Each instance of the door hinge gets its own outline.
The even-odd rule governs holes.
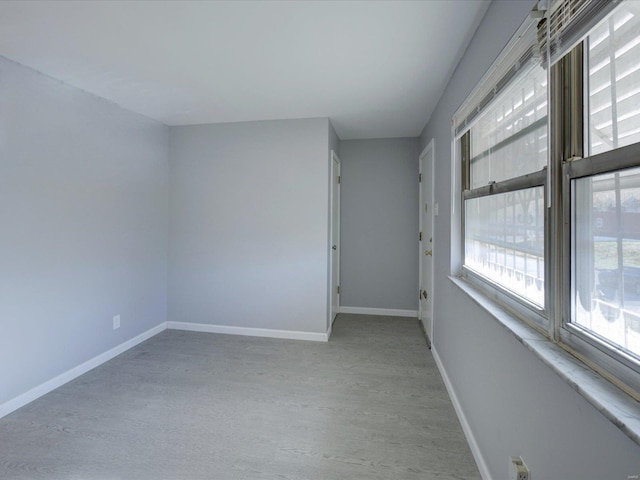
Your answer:
[[[419,183],[423,182],[422,181],[422,175],[423,174],[419,173]]]
[[[419,241],[422,241],[423,239],[423,234],[421,231],[419,234]]]
[[[337,294],[340,294],[340,286],[337,286]]]
[[[337,179],[337,183],[340,184],[341,184],[341,176],[338,176]]]

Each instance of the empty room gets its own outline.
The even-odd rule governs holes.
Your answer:
[[[640,0],[208,1],[0,0],[0,480],[343,480],[627,480],[640,478]]]

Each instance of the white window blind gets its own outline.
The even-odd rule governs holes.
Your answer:
[[[621,2],[609,0],[541,0],[528,18],[522,25],[465,101],[455,113],[452,120],[455,134],[459,135],[469,128],[479,115],[500,93],[522,69],[530,67],[532,63],[540,63],[546,68],[548,64],[547,57],[550,53],[550,64],[554,64],[586,36],[592,28],[613,10]]]
[[[538,39],[543,60],[546,64],[547,53],[551,54],[551,64],[555,63],[586,36],[588,32],[592,28],[621,2],[611,0],[549,0],[545,2],[539,2],[539,4],[548,3],[548,8],[545,19],[538,24]],[[547,44],[550,44],[549,52],[547,52]],[[547,21],[550,23],[547,29]]]
[[[523,69],[529,68],[540,61],[539,47],[537,37],[537,20],[532,18],[521,26],[509,43],[483,77],[477,86],[454,114],[453,123],[456,135],[460,134],[469,128],[478,117],[500,94]]]
[[[640,2],[625,2],[603,22],[589,33],[588,42],[589,127],[589,148],[592,155],[640,142]]]

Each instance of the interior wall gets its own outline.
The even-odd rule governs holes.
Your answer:
[[[522,455],[534,478],[542,480],[595,480],[623,478],[640,474],[640,448],[537,358],[447,278],[451,272],[451,249],[458,245],[452,238],[451,184],[451,119],[455,111],[478,82],[532,8],[535,1],[493,1],[420,138],[423,147],[434,137],[436,144],[436,171],[435,194],[441,215],[435,217],[434,248],[435,275],[434,290],[434,349],[438,353],[491,475],[494,480],[506,478],[508,458],[512,455]]]
[[[168,196],[167,127],[0,57],[0,248],[0,404],[5,402],[145,331],[166,320]],[[120,314],[121,328],[113,331],[111,317]]]
[[[247,122],[170,128],[170,188],[169,319],[173,321],[241,327],[324,333],[327,329],[328,201],[329,160],[328,155],[329,121],[325,119]]]
[[[342,164],[341,215],[341,306],[406,310],[415,311],[418,307],[418,266],[417,262],[418,228],[418,170],[419,138],[395,138],[390,139],[356,140],[341,141],[340,148]]]
[[[334,150],[339,157],[340,154],[340,140],[331,123],[330,121],[329,123],[329,151]]]

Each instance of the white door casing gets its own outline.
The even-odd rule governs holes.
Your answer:
[[[339,288],[340,282],[340,193],[341,183],[340,172],[341,168],[340,159],[332,149],[330,161],[331,178],[330,183],[330,243],[329,247],[330,263],[330,308],[329,329],[339,312],[340,298]]]
[[[422,322],[430,342],[433,342],[433,277],[434,247],[433,243],[434,205],[434,139],[432,139],[420,155],[419,160],[419,176],[421,180],[419,186],[419,229],[421,236],[419,242],[419,317]]]

